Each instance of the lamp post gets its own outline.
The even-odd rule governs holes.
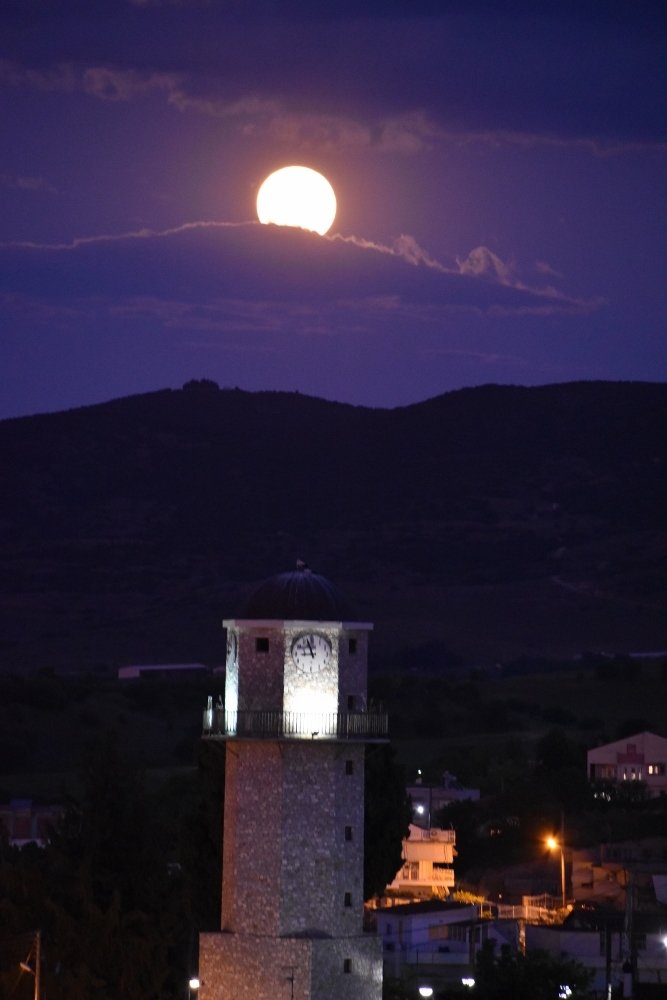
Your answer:
[[[41,964],[41,931],[35,931],[34,956],[34,970],[29,962],[32,952],[32,948],[25,962],[20,962],[19,966],[21,970],[30,974],[34,977],[34,1000],[40,1000],[40,986]]]
[[[563,841],[551,836],[546,839],[546,844],[549,850],[553,850],[558,849],[560,852],[560,873],[561,889],[562,907],[565,908],[566,904],[565,864]]]
[[[200,981],[198,977],[194,976],[189,979],[188,985],[189,991],[189,996],[190,1000],[195,997],[200,987]]]

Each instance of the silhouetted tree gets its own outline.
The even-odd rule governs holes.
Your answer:
[[[572,1000],[588,1000],[594,996],[590,988],[591,976],[579,963],[565,959],[556,959],[541,950],[528,951],[525,955],[504,945],[496,955],[493,942],[486,942],[478,954],[474,973],[475,985],[470,991],[471,1000],[556,1000],[560,996],[564,996],[564,986],[569,988],[567,995]]]
[[[404,769],[397,763],[395,750],[389,744],[368,747],[366,755],[365,795],[364,880],[364,899],[381,894],[401,866],[401,851],[402,839],[408,834],[411,815],[410,802],[406,794],[406,783]]]
[[[55,1000],[172,1000],[185,972],[185,934],[187,926],[183,913],[181,878],[169,874],[169,832],[155,808],[155,798],[147,789],[141,775],[124,759],[113,742],[103,741],[91,748],[83,767],[81,796],[69,800],[64,816],[34,867],[43,873],[38,913],[32,905],[31,924],[42,928],[44,949],[43,979],[45,995]],[[15,894],[15,904],[20,908],[23,901]]]

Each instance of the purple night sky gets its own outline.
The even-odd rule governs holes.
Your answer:
[[[0,158],[0,418],[73,407],[204,378],[250,390],[282,389],[371,406],[402,406],[455,388],[491,382],[531,385],[585,379],[666,380],[666,374],[667,4],[662,0],[365,0],[4,0],[0,10],[0,73],[3,125]],[[327,237],[259,224],[255,216],[255,193],[268,172],[294,162],[324,172],[336,190],[339,214]]]

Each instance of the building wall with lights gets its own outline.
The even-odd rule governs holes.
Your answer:
[[[589,750],[587,756],[588,780],[621,784],[642,783],[645,787],[648,795],[654,797],[667,793],[667,739],[651,732],[644,732]]]

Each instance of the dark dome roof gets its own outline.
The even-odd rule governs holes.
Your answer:
[[[324,621],[355,621],[359,619],[339,590],[324,577],[303,567],[294,571],[282,573],[258,584],[244,603],[238,617],[244,619]]]

